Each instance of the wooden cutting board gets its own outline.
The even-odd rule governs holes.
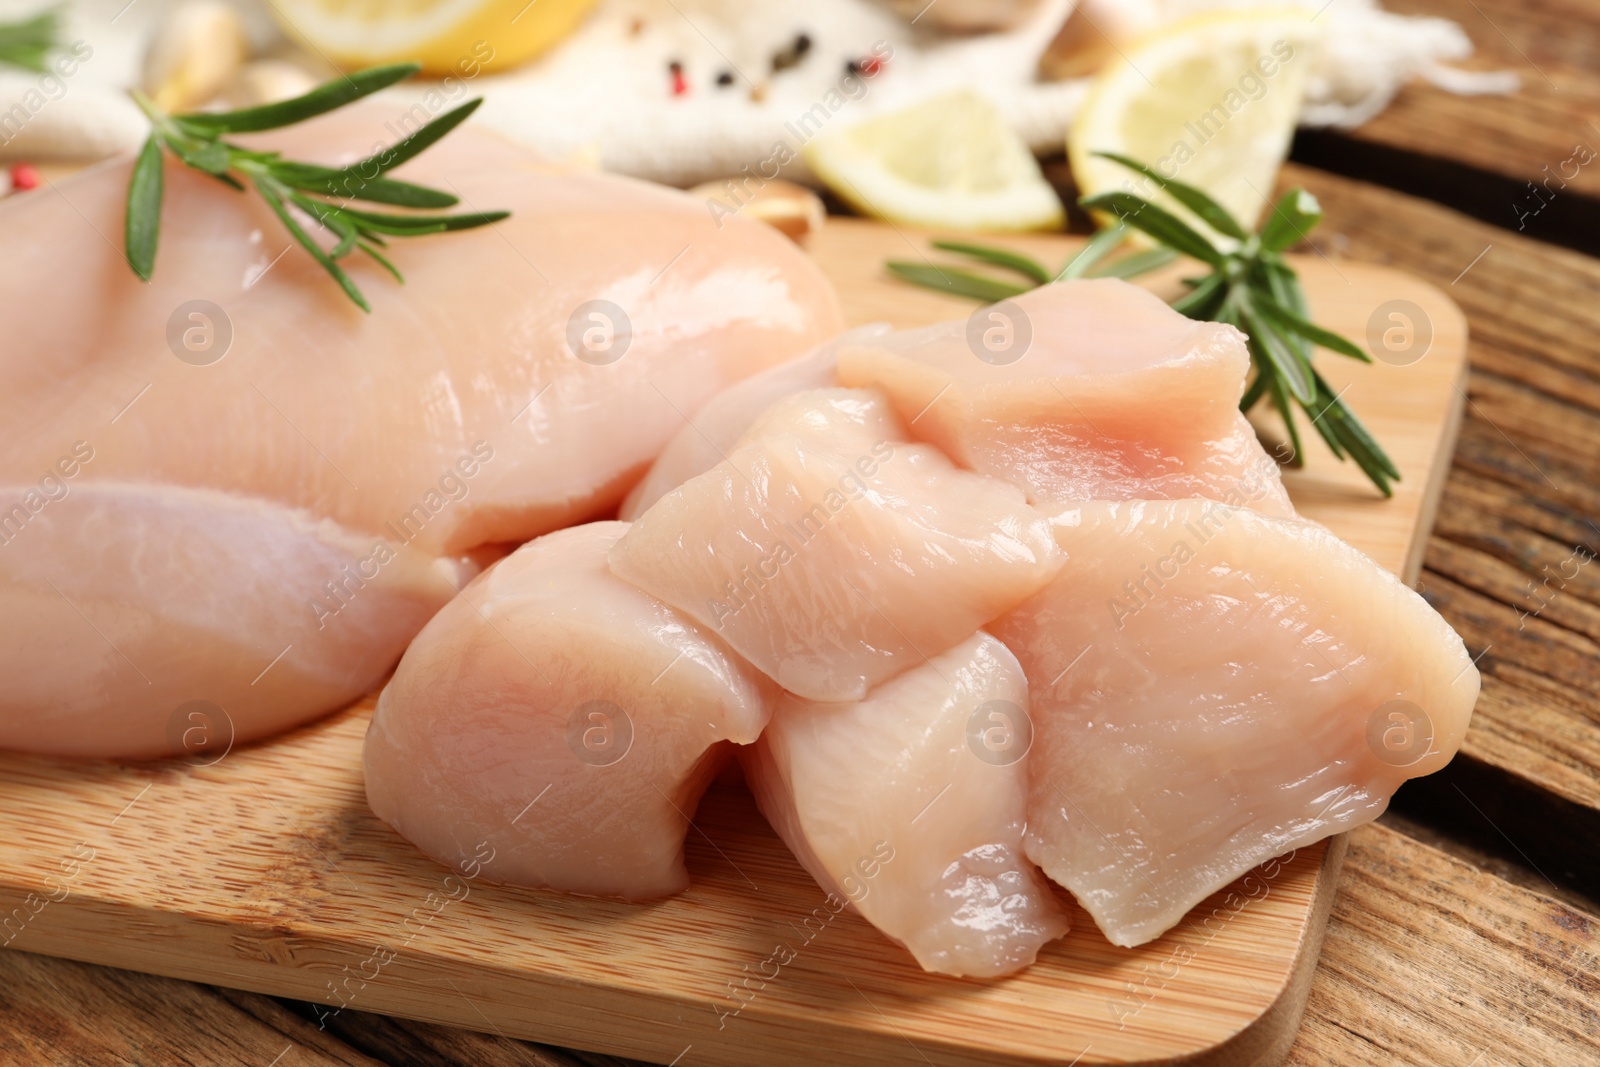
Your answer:
[[[202,766],[182,761],[120,765],[0,755],[0,943],[21,949],[369,1011],[376,1011],[674,1065],[871,1065],[1176,1064],[1242,1067],[1281,1062],[1299,1022],[1345,846],[1339,837],[1265,866],[1203,904],[1167,936],[1133,951],[1111,946],[1073,904],[1074,929],[1021,975],[991,983],[930,976],[852,912],[831,913],[821,892],[767,827],[735,778],[717,782],[702,803],[686,846],[693,887],[679,898],[642,907],[490,885],[454,874],[421,856],[366,809],[359,756],[370,699],[326,721]],[[1318,320],[1361,340],[1374,320],[1398,354],[1368,368],[1323,354],[1320,364],[1405,473],[1393,500],[1382,501],[1352,466],[1335,462],[1313,438],[1308,466],[1286,476],[1299,507],[1413,582],[1456,434],[1464,393],[1465,319],[1441,291],[1396,271],[1309,256],[1297,259]],[[926,253],[926,237],[870,223],[832,219],[812,248],[839,287],[853,324],[883,319],[904,327],[969,314],[974,306],[886,279],[881,261]],[[1058,263],[1076,243],[1058,236],[1011,241]]]

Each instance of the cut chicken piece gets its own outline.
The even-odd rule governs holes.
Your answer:
[[[949,648],[1047,583],[1062,563],[1047,519],[1026,505],[1021,492],[1005,482],[957,469],[936,448],[906,443],[903,426],[880,391],[831,389],[803,393],[780,402],[759,418],[727,460],[668,494],[641,516],[610,556],[615,573],[715,629],[731,646],[786,689],[811,700],[860,700],[872,686]]]
[[[986,978],[1006,974],[1031,964],[1043,944],[1067,932],[1067,920],[1048,883],[1023,853],[1027,795],[1028,688],[1018,661],[1000,642],[982,633],[876,688],[862,702],[820,705],[785,694],[758,744],[740,751],[749,784],[764,815],[822,887],[849,901],[878,929],[908,949],[926,971]]]
[[[1144,943],[1176,924],[1193,905],[1266,859],[1377,818],[1404,779],[1438,771],[1459,748],[1478,692],[1479,676],[1459,637],[1414,591],[1320,526],[1199,500],[1089,504],[1060,513],[1056,530],[1069,561],[1048,589],[993,624],[1029,674],[1036,736],[1027,852],[1053,879],[1072,890],[1113,943],[1129,946]]]
[[[483,858],[483,876],[500,882],[638,900],[676,893],[688,886],[682,846],[689,819],[730,742],[753,743],[766,721],[773,688],[701,626],[610,574],[605,556],[628,525],[603,521],[554,533],[524,546],[479,577],[422,630],[381,695],[365,745],[367,795],[373,811],[429,855],[451,866]]]
[[[800,392],[833,386],[839,346],[867,342],[888,332],[888,326],[872,325],[848,332],[806,355],[736,383],[714,397],[676,435],[622,505],[618,518],[632,522],[665,494],[726,459],[753,422],[779,400]]]
[[[521,148],[468,126],[396,173],[460,193],[464,207],[513,211],[493,227],[394,242],[386,253],[408,277],[403,286],[359,254],[342,261],[373,305],[364,315],[289,237],[264,203],[168,159],[161,243],[152,281],[140,282],[106,234],[122,233],[131,161],[114,161],[59,182],[49,194],[0,202],[0,246],[41,251],[0,257],[0,426],[0,524],[15,553],[42,533],[31,528],[46,496],[101,485],[226,492],[239,506],[332,520],[353,537],[444,559],[496,542],[514,543],[609,512],[699,405],[731,383],[814,348],[844,325],[831,286],[805,254],[761,223],[711,219],[697,199],[615,176],[558,172]],[[98,542],[81,541],[63,567],[95,574],[115,563],[137,583],[88,591],[149,621],[149,656],[190,672],[170,680],[179,690],[206,689],[216,677],[253,677],[277,651],[299,640],[299,607],[282,627],[276,609],[254,611],[258,567],[195,567],[186,581],[197,596],[238,611],[233,642],[185,646],[161,581],[143,579],[141,560],[170,550],[119,531]],[[54,722],[71,720],[104,739],[159,734],[172,708],[147,706],[136,686],[92,691],[47,656],[19,662],[0,701],[8,745],[56,747]],[[362,104],[268,136],[297,157],[344,164],[373,147],[393,110]],[[273,712],[248,721],[285,726],[329,710],[333,688],[279,685]],[[404,643],[385,632],[382,642],[347,649],[355,676],[372,682]],[[200,523],[185,535],[198,559],[230,557],[233,550]],[[35,592],[0,581],[0,615],[22,617]],[[65,648],[80,642],[73,614],[36,640]],[[427,615],[399,612],[415,632]],[[316,552],[294,570],[319,566]]]
[[[340,708],[379,683],[419,627],[479,569],[467,560],[443,560],[285,507],[213,491],[166,487],[88,484],[46,504],[19,529],[8,515],[0,523],[0,676],[5,679],[0,747],[59,755],[142,758],[186,753],[199,759],[220,756],[231,743],[282,730],[312,714]]]
[[[1264,452],[1238,406],[1250,360],[1243,335],[1229,325],[1189,320],[1146,291],[1123,281],[1106,279],[1054,283],[976,313],[969,319],[891,335],[872,343],[840,347],[838,378],[843,386],[882,386],[919,439],[938,445],[961,465],[1011,481],[1025,489],[1033,503],[1205,497],[1283,517],[1294,515],[1274,460]]]

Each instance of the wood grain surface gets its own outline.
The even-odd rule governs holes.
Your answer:
[[[1505,200],[1500,224],[1516,231],[1519,219],[1567,196],[1600,196],[1600,80],[1600,34],[1596,28],[1596,10],[1591,0],[1389,0],[1383,7],[1404,14],[1441,16],[1457,22],[1473,41],[1475,56],[1459,65],[1470,69],[1514,71],[1522,80],[1518,93],[1507,97],[1461,96],[1420,82],[1407,87],[1389,108],[1346,136],[1352,141],[1381,145],[1406,155],[1451,161],[1511,179],[1517,198]],[[1589,163],[1560,166],[1582,145],[1597,153]],[[1541,184],[1536,200],[1523,183]]]
[[[824,916],[825,928],[745,1004],[728,992],[822,905],[823,895],[762,821],[738,783],[719,783],[702,803],[689,844],[692,889],[665,903],[635,906],[473,883],[424,858],[367,810],[359,769],[369,701],[331,720],[197,767],[178,761],[140,766],[0,756],[0,914],[12,947],[667,1063],[807,1065],[822,1050],[837,1064],[1185,1063],[1224,1066],[1280,1063],[1294,1038],[1332,898],[1343,838],[1301,850],[1288,862],[1257,871],[1251,888],[1214,896],[1165,937],[1134,951],[1112,947],[1077,909],[1074,930],[1022,974],[992,984],[932,977],[852,912]],[[1405,473],[1391,501],[1326,453],[1290,475],[1298,506],[1397,572],[1415,563],[1451,447],[1464,368],[1464,319],[1440,290],[1392,270],[1327,263],[1315,256],[1297,261],[1318,319],[1359,338],[1376,308],[1400,299],[1432,327],[1432,346],[1415,362],[1327,369]],[[812,250],[843,292],[852,324],[886,319],[907,327],[971,313],[972,306],[885,280],[878,264],[922,238],[871,223],[840,219],[821,233]],[[1065,260],[1080,241],[1044,236],[1024,242],[1051,260]]]

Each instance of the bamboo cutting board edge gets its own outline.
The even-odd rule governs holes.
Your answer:
[[[1078,908],[1072,933],[1019,978],[987,984],[930,979],[861,920],[844,912],[782,979],[790,986],[755,1002],[732,1022],[733,1037],[710,1027],[706,973],[762,959],[727,955],[757,914],[799,915],[821,895],[742,798],[720,784],[699,811],[688,847],[695,887],[673,902],[644,909],[474,884],[448,920],[470,913],[478,938],[457,938],[441,923],[366,984],[349,1006],[662,1062],[811,1064],[824,1053],[837,1063],[1110,1063],[1228,1065],[1278,1063],[1294,1038],[1333,897],[1344,837],[1303,850],[1258,908],[1244,910],[1217,940],[1230,958],[1214,968],[1208,941],[1183,973],[1116,1030],[1096,1021],[1167,943],[1193,933],[1190,922],[1146,951],[1111,950]],[[22,949],[333,1004],[328,982],[372,958],[372,949],[448,871],[423,859],[366,812],[359,791],[359,743],[369,701],[207,770],[172,764],[125,766],[0,757],[0,918],[51,883],[44,877],[81,842],[97,851],[68,884],[68,895],[41,908],[12,942]],[[1464,398],[1465,321],[1440,290],[1395,272],[1346,264],[1332,268],[1364,296],[1340,295],[1327,264],[1301,260],[1318,319],[1358,337],[1364,299],[1404,292],[1436,317],[1435,353],[1412,368],[1355,368],[1338,380],[1407,473],[1394,502],[1382,503],[1323,454],[1286,479],[1307,509],[1412,581],[1442,487]],[[916,323],[963,314],[972,307],[883,279],[876,265],[922,237],[852,220],[830,220],[813,249],[842,292],[852,324],[899,314]],[[531,921],[546,923],[575,955],[553,959],[527,940]],[[1064,256],[1073,239],[1033,236],[1017,245]],[[763,892],[748,892],[728,868],[737,859],[763,879]],[[681,923],[678,942],[660,942],[662,916]],[[1061,998],[1083,1000],[1081,1020],[1064,1009]],[[1072,1025],[1091,1040],[1069,1048]],[[673,955],[649,957],[664,943]]]

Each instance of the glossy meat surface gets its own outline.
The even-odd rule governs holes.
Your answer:
[[[841,385],[883,387],[917,438],[935,444],[963,466],[1011,481],[1026,490],[1032,503],[1206,497],[1280,516],[1294,514],[1274,461],[1265,453],[1238,407],[1250,361],[1244,338],[1230,326],[1189,320],[1143,289],[1119,280],[1070,281],[1045,286],[993,307],[980,309],[970,318],[890,335],[872,343],[840,347],[838,372]]]
[[[1048,521],[1005,482],[960,470],[932,446],[907,443],[903,426],[880,391],[832,389],[801,393],[778,403],[755,422],[729,458],[665,496],[638,519],[610,556],[615,573],[714,629],[738,652],[786,689],[812,700],[860,700],[870,687],[955,645],[989,620],[1042,587],[1062,564]]]
[[[529,543],[484,573],[430,621],[408,650],[380,699],[363,751],[368,798],[374,812],[429,855],[450,866],[489,853],[483,876],[501,882],[641,901],[681,891],[688,883],[682,847],[689,820],[729,741],[748,745],[766,723],[772,687],[704,628],[610,574],[605,557],[627,524],[603,522],[563,530]]]
[[[336,707],[379,683],[417,630],[478,568],[469,560],[449,560],[351,531],[332,522],[261,500],[206,490],[89,484],[44,508],[0,555],[0,677],[6,679],[0,714],[0,747],[81,756],[155,757],[179,751],[214,759],[233,741],[293,726],[310,707]]]
[[[868,326],[846,333],[802,357],[768,369],[732,385],[707,402],[688,424],[681,428],[644,477],[629,494],[619,512],[619,519],[633,521],[664,495],[725,459],[751,425],[778,401],[799,392],[834,386],[838,347],[866,342],[887,332],[887,326]]]
[[[1044,943],[1066,932],[1067,921],[1047,882],[1022,852],[1026,824],[1028,739],[1013,728],[1026,723],[1027,683],[1014,656],[998,640],[982,633],[877,687],[860,703],[818,704],[785,694],[758,744],[740,751],[747,780],[765,816],[822,886],[850,902],[876,927],[909,950],[925,970],[947,974],[992,978],[1028,966]]]
[[[330,520],[363,558],[377,545],[443,560],[606,514],[701,403],[732,382],[805,352],[843,327],[831,286],[804,254],[762,225],[732,218],[719,228],[696,199],[636,181],[546,168],[524,150],[470,127],[458,130],[397,174],[458,193],[462,210],[511,209],[512,217],[487,229],[392,241],[388,253],[408,279],[403,287],[360,255],[344,261],[374,307],[364,315],[287,235],[260,200],[170,163],[155,278],[140,284],[120,249],[130,163],[118,160],[0,205],[0,317],[7,323],[0,375],[0,613],[50,628],[4,666],[13,683],[0,698],[1,744],[39,751],[112,756],[155,755],[142,740],[163,733],[177,695],[216,702],[245,741],[335,709],[362,694],[452,589],[411,598],[405,626],[377,626],[370,641],[333,645],[317,627],[315,546],[303,562],[278,532],[256,531],[274,550],[244,557],[219,542],[241,507],[302,527]],[[347,163],[398,136],[390,110],[358,106],[272,136],[297,158]],[[92,545],[59,530],[90,489],[136,497],[138,521]],[[144,568],[177,538],[192,551],[189,575]],[[198,630],[186,630],[185,598],[235,606]],[[289,682],[327,676],[323,663],[338,654],[352,665],[342,685]],[[287,648],[267,678],[278,685],[270,713],[250,681]],[[50,584],[82,594],[49,605]],[[166,685],[145,679],[178,670]],[[622,315],[587,306],[605,300]]]
[[[1266,859],[1376,818],[1403,780],[1439,770],[1460,747],[1480,681],[1460,639],[1417,593],[1318,525],[1200,500],[1088,504],[1061,512],[1055,528],[1069,561],[1048,588],[992,625],[1016,655],[1030,678],[1034,734],[1028,853],[1053,879],[1072,890],[1107,936],[1119,945],[1140,945],[1170,928],[1196,903]]]

